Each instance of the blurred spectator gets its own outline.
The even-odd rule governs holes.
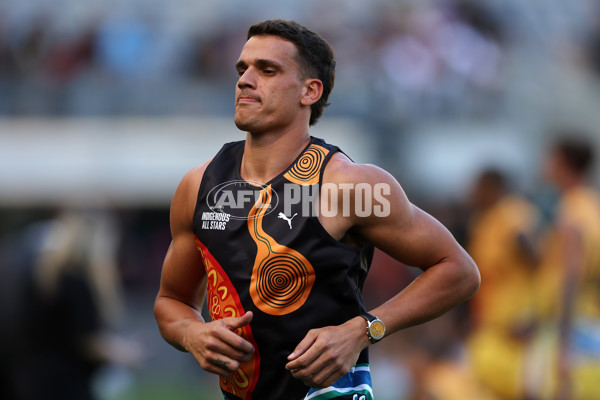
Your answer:
[[[211,80],[220,81],[228,85],[231,83],[235,72],[232,66],[232,60],[236,60],[242,47],[246,32],[239,28],[247,25],[244,23],[240,22],[235,24],[225,23],[218,27],[209,35],[203,34],[197,34],[192,38],[188,58],[187,72],[194,80],[203,80],[210,76]]]
[[[119,80],[124,81],[142,78],[150,72],[148,68],[152,65],[153,57],[152,46],[155,41],[151,27],[144,21],[139,18],[118,15],[104,20],[100,27],[98,35],[98,57],[102,67]]]
[[[540,316],[544,324],[538,335],[537,355],[535,369],[544,373],[537,377],[536,387],[540,388],[539,398],[586,400],[600,398],[600,387],[598,383],[600,376],[600,197],[597,188],[591,186],[589,179],[595,157],[595,150],[589,135],[572,130],[563,130],[547,155],[544,166],[545,176],[558,193],[558,198],[550,227],[543,239],[537,297]]]
[[[473,325],[468,341],[469,359],[476,378],[500,399],[514,400],[529,398],[526,392],[526,355],[533,327],[534,294],[531,290],[536,270],[536,258],[533,250],[534,236],[539,220],[538,210],[523,197],[509,190],[508,178],[499,170],[492,168],[483,171],[475,181],[471,190],[470,199],[473,215],[468,231],[467,249],[479,267],[482,279],[480,290],[471,300]]]
[[[109,328],[114,326],[121,307],[118,277],[114,258],[117,238],[115,228],[104,213],[93,212],[66,211],[50,222],[37,225],[26,238],[34,241],[27,244],[32,250],[31,264],[27,272],[23,302],[19,307],[23,319],[20,352],[14,360],[14,398],[18,400],[41,399],[81,400],[94,399],[93,383],[96,372],[101,365],[112,363],[127,366],[134,366],[141,358],[141,350],[137,342],[126,340],[109,332]]]
[[[37,244],[45,231],[45,224],[33,223],[27,228],[17,234],[13,232],[11,236],[2,237],[0,244],[0,399],[21,399],[18,395],[18,387],[19,373],[22,369],[22,361],[23,352],[29,345],[24,337],[27,308],[24,302],[24,293],[27,279],[30,274],[30,269],[34,262],[37,252]]]
[[[17,70],[17,62],[16,57],[8,39],[8,29],[3,19],[0,17],[0,85],[4,81],[16,78]]]
[[[501,67],[503,56],[502,28],[490,11],[474,2],[461,1],[459,2],[422,4],[402,7],[395,11],[393,20],[390,15],[382,17],[386,24],[386,32],[381,32],[383,41],[377,51],[386,84],[382,89],[388,95],[381,93],[386,97],[391,95],[403,111],[410,115],[423,117],[432,114],[455,112],[462,107],[468,108],[474,105],[467,102],[468,96],[493,95],[499,88]],[[479,101],[477,106],[485,106],[484,102]]]
[[[14,48],[18,72],[21,78],[27,80],[34,80],[39,78],[43,70],[42,66],[50,46],[51,28],[50,22],[47,18],[38,17],[31,26],[29,26],[15,38],[11,44]]]
[[[584,56],[591,70],[600,77],[600,6],[595,6],[597,7],[591,19],[591,23],[584,39]]]
[[[91,69],[96,61],[97,43],[97,34],[94,27],[90,27],[87,31],[71,39],[67,39],[56,44],[49,53],[46,63],[46,68],[50,78],[59,82],[63,83],[71,81],[88,69]]]
[[[430,2],[386,0],[367,5],[354,2],[346,7],[335,7],[339,3],[316,6],[312,0],[301,13],[294,5],[280,5],[286,12],[317,24],[327,23],[328,34],[340,60],[350,59],[353,63],[339,72],[337,83],[340,93],[361,91],[361,96],[337,96],[336,111],[355,116],[357,111],[382,113],[376,119],[419,121],[432,117],[489,116],[511,111],[503,107],[518,107],[513,101],[527,105],[532,98],[544,98],[548,75],[548,51],[578,32],[590,32],[586,46],[589,64],[597,64],[598,30],[587,17],[583,22],[575,12],[585,0],[559,4],[537,4],[533,6],[514,0],[504,2],[467,0],[434,1]],[[0,23],[0,83],[6,71],[19,71],[18,77],[9,81],[12,86],[6,100],[1,98],[7,91],[0,92],[0,114],[136,114],[191,113],[207,110],[231,111],[229,97],[214,97],[215,92],[226,91],[234,78],[233,67],[224,67],[241,46],[239,27],[256,18],[254,14],[245,12],[239,0],[228,6],[215,2],[200,2],[177,8],[165,0],[159,0],[147,5],[141,0],[127,0],[117,7],[94,0],[94,6],[82,8],[71,0],[64,3],[64,13],[58,7],[46,8],[15,1],[0,5],[0,13],[6,19]],[[52,86],[57,75],[63,79],[85,76],[67,88]],[[172,103],[187,96],[201,104],[188,107]],[[560,80],[571,78],[574,71],[561,71]],[[336,19],[323,18],[329,9],[335,10]],[[530,70],[541,71],[531,77]]]

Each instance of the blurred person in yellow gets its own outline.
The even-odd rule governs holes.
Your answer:
[[[478,265],[482,279],[480,291],[470,300],[473,326],[467,341],[468,356],[476,380],[500,399],[523,399],[528,398],[525,382],[527,349],[533,326],[533,315],[534,301],[532,287],[536,270],[536,260],[533,243],[539,219],[538,209],[523,196],[509,191],[508,179],[499,169],[489,168],[480,173],[473,185],[470,194],[470,203],[473,213],[468,229],[467,249]]]
[[[540,398],[584,400],[600,399],[600,293],[600,193],[588,181],[593,165],[595,154],[592,141],[578,132],[563,131],[554,142],[544,161],[544,174],[557,192],[557,200],[550,225],[542,240],[540,272],[537,288],[538,311],[543,324],[538,335],[537,364],[532,368],[542,371],[535,386],[541,388]]]

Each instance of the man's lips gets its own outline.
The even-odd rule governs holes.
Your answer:
[[[244,96],[239,96],[237,102],[238,104],[243,103],[258,103],[261,101],[257,98],[252,96],[242,95]]]

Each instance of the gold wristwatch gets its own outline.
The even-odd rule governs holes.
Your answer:
[[[366,333],[368,337],[372,344],[376,343],[384,337],[386,329],[384,323],[378,318],[364,311],[361,315],[367,322],[367,326]]]

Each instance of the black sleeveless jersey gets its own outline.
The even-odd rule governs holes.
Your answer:
[[[254,345],[256,350],[251,361],[245,363],[229,378],[220,377],[221,389],[227,399],[293,400],[298,399],[372,399],[372,394],[367,351],[363,351],[352,371],[329,389],[311,390],[284,368],[288,357],[310,329],[341,324],[365,311],[361,291],[373,254],[372,246],[362,249],[344,244],[330,236],[319,222],[317,205],[323,171],[331,156],[340,149],[316,138],[311,138],[311,142],[285,171],[264,185],[244,181],[239,173],[244,149],[244,141],[225,144],[206,169],[199,190],[193,223],[197,246],[202,256],[207,276],[207,306],[212,320],[233,316],[238,317],[251,310],[254,315],[250,325],[239,329],[237,333]]]

